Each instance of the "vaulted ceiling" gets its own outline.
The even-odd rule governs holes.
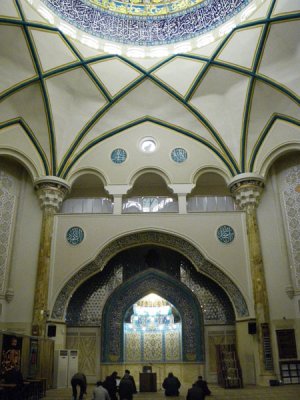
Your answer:
[[[164,58],[132,58],[99,52],[72,39],[48,23],[24,0],[1,0],[0,5],[0,148],[2,153],[14,153],[31,162],[37,175],[53,175],[66,179],[79,168],[94,168],[115,147],[123,147],[133,154],[138,151],[132,140],[137,131],[143,131],[144,136],[150,132],[166,141],[166,146],[174,139],[174,143],[187,149],[191,161],[190,170],[198,168],[197,164],[214,165],[232,176],[245,172],[263,173],[266,160],[282,148],[300,143],[300,16],[298,0],[268,0],[246,21],[232,30],[228,35],[206,46],[184,54],[177,54]],[[146,165],[159,164],[164,154],[160,154],[152,163],[148,157]],[[132,156],[132,164],[139,159]],[[112,140],[111,147],[105,145]],[[99,165],[99,170],[106,168]]]

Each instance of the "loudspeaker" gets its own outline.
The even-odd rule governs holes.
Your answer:
[[[256,322],[248,322],[248,334],[252,334],[250,335],[256,334],[257,331],[256,326]]]
[[[270,387],[271,386],[279,386],[280,384],[281,383],[277,380],[269,380]]]
[[[50,337],[56,337],[56,325],[48,325],[48,329],[47,336]]]

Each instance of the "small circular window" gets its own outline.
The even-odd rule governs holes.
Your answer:
[[[152,138],[144,138],[140,143],[140,148],[143,152],[147,153],[151,153],[155,151],[157,146],[157,145],[154,139]]]

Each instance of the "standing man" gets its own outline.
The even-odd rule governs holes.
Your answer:
[[[107,376],[103,384],[104,388],[107,389],[108,392],[111,399],[112,400],[117,400],[117,380],[118,374],[115,370],[110,376]]]
[[[133,393],[136,394],[137,392],[135,381],[133,376],[131,375],[130,374],[130,370],[126,369],[125,372],[125,374],[127,374],[129,378],[132,382],[133,386]]]
[[[93,391],[92,400],[111,400],[107,390],[103,387],[103,383],[100,381],[99,380],[96,384],[96,386]]]
[[[119,386],[119,392],[120,400],[132,400],[133,398],[134,389],[132,381],[130,378],[128,373],[125,373],[124,377],[121,380]]]
[[[71,382],[73,394],[73,400],[77,400],[77,386],[81,387],[80,388],[79,400],[83,400],[83,395],[86,394],[87,394],[86,389],[87,389],[87,385],[86,376],[82,373],[77,372],[73,377],[72,376]]]

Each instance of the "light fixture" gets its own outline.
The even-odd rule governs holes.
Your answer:
[[[157,144],[156,146],[156,141],[152,138],[151,137],[147,137],[147,138],[142,139],[140,143],[140,149],[145,153],[152,153],[156,150]]]

